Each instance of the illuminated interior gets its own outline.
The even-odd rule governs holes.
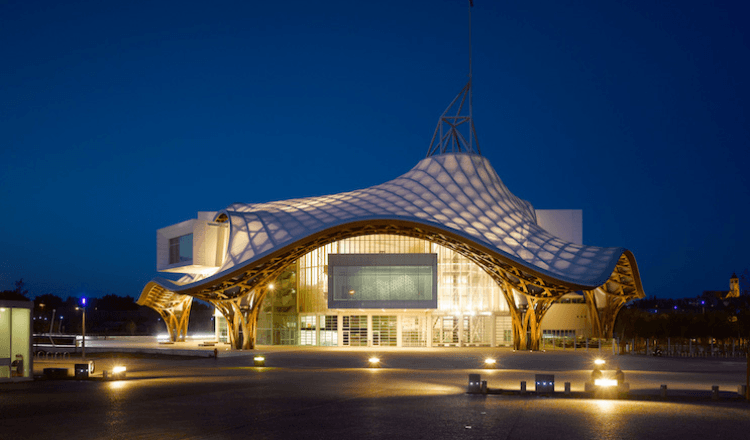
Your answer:
[[[257,331],[258,343],[264,345],[375,346],[495,346],[512,344],[512,324],[508,306],[498,286],[485,271],[460,254],[437,244],[424,240],[394,235],[368,235],[339,241],[316,249],[304,255],[287,270],[285,279],[278,288],[266,295],[259,314]],[[437,308],[414,308],[332,309],[328,307],[328,255],[333,254],[433,254],[437,256]],[[227,341],[226,321],[218,315],[217,339]]]
[[[559,216],[553,211],[541,211],[509,192],[487,159],[475,153],[442,153],[425,158],[406,174],[378,186],[333,195],[255,204],[236,203],[217,213],[199,213],[198,218],[157,231],[157,267],[161,270],[187,274],[177,282],[156,278],[145,286],[138,301],[169,317],[170,334],[173,339],[185,330],[190,305],[182,300],[195,297],[213,304],[217,310],[217,338],[227,340],[234,348],[251,349],[257,344],[360,346],[492,346],[513,344],[514,348],[539,349],[544,335],[557,339],[580,336],[611,338],[614,320],[621,307],[630,299],[644,296],[634,256],[627,249],[587,246],[580,243],[580,216],[571,211]],[[432,254],[437,258],[437,302],[428,306],[363,303],[359,308],[329,302],[329,255]],[[193,232],[193,262],[169,265],[169,241]],[[386,287],[351,285],[339,294],[342,302],[348,294],[353,301],[369,288],[389,296],[400,289],[395,277],[377,275],[378,282],[391,283]],[[554,314],[555,304],[565,308],[565,313]],[[403,286],[411,282],[402,276]]]

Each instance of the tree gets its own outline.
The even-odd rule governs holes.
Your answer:
[[[0,299],[12,301],[30,301],[26,295],[28,294],[28,290],[24,288],[24,284],[23,279],[20,279],[14,283],[16,287],[14,290],[7,290],[0,292]]]
[[[112,294],[108,294],[96,301],[96,308],[105,311],[127,311],[138,310],[139,306],[135,302],[134,298],[130,296],[122,297]]]
[[[36,308],[42,309],[46,311],[48,310],[50,311],[54,309],[60,310],[65,302],[61,298],[55,295],[51,294],[45,294],[36,297],[34,301]]]
[[[743,295],[750,295],[750,271],[746,268],[741,275],[740,278],[740,294]]]
[[[22,278],[15,282],[16,289],[14,291],[18,294],[26,298],[27,293],[28,295],[28,290],[23,288],[26,286]]]

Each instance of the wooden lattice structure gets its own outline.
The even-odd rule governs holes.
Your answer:
[[[405,221],[385,220],[355,222],[314,234],[301,241],[280,249],[257,261],[250,267],[245,267],[212,280],[210,285],[187,288],[179,293],[167,292],[157,283],[150,283],[139,300],[139,304],[152,306],[148,299],[152,294],[158,298],[169,298],[176,303],[179,298],[195,297],[213,304],[227,320],[230,344],[237,349],[252,349],[255,345],[257,317],[259,309],[270,285],[283,270],[308,252],[338,240],[367,235],[387,234],[408,236],[434,242],[463,255],[484,269],[500,286],[510,309],[514,330],[514,348],[538,350],[541,337],[541,321],[553,303],[567,293],[582,290],[590,292],[585,286],[561,282],[527,268],[518,266],[515,262],[498,252],[474,243],[469,243],[461,236],[432,226]],[[599,322],[607,322],[610,333],[617,312],[627,299],[638,296],[639,279],[631,254],[627,251],[621,257],[609,280],[598,289],[621,306],[599,309],[591,317],[596,319],[595,327],[600,328]],[[519,306],[514,294],[522,296],[527,304]]]
[[[170,339],[173,342],[185,341],[187,335],[188,323],[193,297],[188,295],[180,295],[161,286],[155,283],[150,283],[144,291],[138,301],[139,304],[151,307],[158,312],[165,324],[169,333]]]

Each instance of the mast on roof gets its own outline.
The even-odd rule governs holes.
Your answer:
[[[473,1],[469,0],[468,17],[469,45],[468,49],[469,55],[469,67],[468,82],[449,105],[440,117],[428,150],[427,157],[452,152],[464,152],[481,154],[473,122],[472,64],[471,31],[471,10],[473,6]]]

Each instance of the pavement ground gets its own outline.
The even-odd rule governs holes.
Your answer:
[[[745,382],[746,362],[736,360],[667,358],[604,355],[609,365],[622,367],[634,393],[646,396],[638,400],[587,399],[528,395],[467,395],[468,374],[480,373],[490,388],[517,389],[522,379],[533,389],[534,373],[554,373],[558,391],[569,381],[574,391],[582,391],[598,352],[514,352],[510,349],[460,348],[429,349],[260,347],[252,352],[220,352],[217,360],[209,357],[122,353],[95,354],[98,372],[121,363],[128,367],[127,380],[69,380],[0,384],[0,439],[33,438],[287,438],[499,438],[503,439],[660,438],[745,438],[750,429],[750,404],[735,397],[737,385]],[[667,384],[671,395],[689,397],[662,401],[657,396],[660,384]],[[719,402],[709,399],[711,385],[719,385],[723,392]],[[260,352],[266,356],[266,367],[253,367],[253,356]],[[486,355],[498,359],[497,369],[482,369]],[[367,359],[374,354],[381,358],[381,368],[367,368]]]

